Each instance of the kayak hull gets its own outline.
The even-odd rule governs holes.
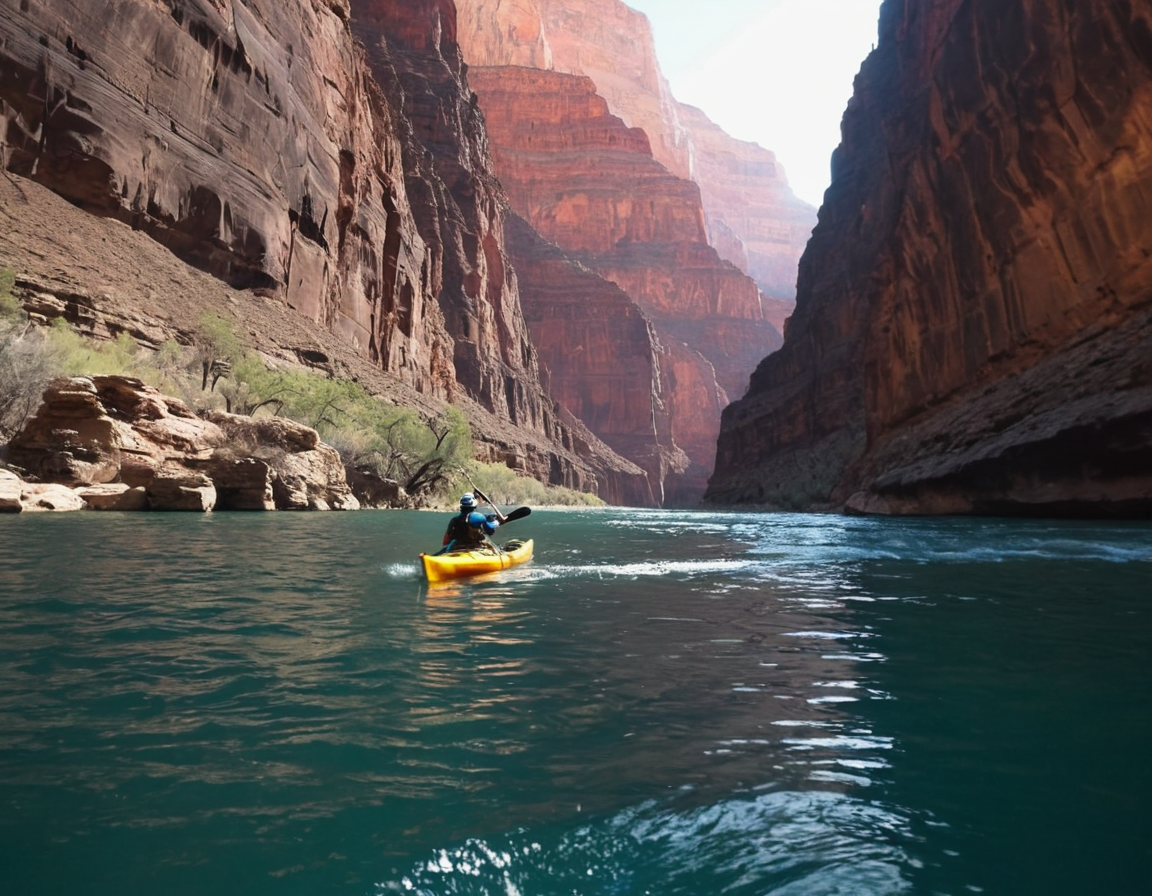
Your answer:
[[[434,583],[455,580],[496,572],[523,564],[532,558],[534,547],[533,540],[508,542],[499,553],[488,550],[460,551],[439,555],[421,554],[427,582]]]

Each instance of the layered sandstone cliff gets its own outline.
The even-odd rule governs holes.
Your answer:
[[[617,458],[599,456],[591,438],[564,422],[543,390],[503,240],[500,203],[477,112],[462,81],[452,2],[212,0],[114,0],[80,5],[59,0],[0,3],[0,161],[8,172],[34,180],[91,213],[125,222],[226,283],[278,300],[351,346],[360,358],[423,396],[478,406],[512,428],[487,442],[490,459],[509,459],[540,478],[583,488],[605,487],[608,498],[623,501],[639,471]],[[180,317],[179,296],[160,319]],[[586,457],[573,463],[572,447],[586,448]],[[356,37],[370,48],[368,66]]]
[[[691,149],[686,130],[679,121],[679,109],[657,60],[650,24],[645,16],[618,0],[459,0],[461,49],[469,66],[520,66],[588,76],[615,115],[649,135],[653,156],[678,177],[688,178],[691,172]]]
[[[459,0],[461,48],[471,66],[521,66],[588,76],[612,113],[648,136],[653,156],[672,173],[699,185],[708,220],[708,240],[724,258],[755,278],[773,306],[773,322],[781,324],[793,307],[797,264],[816,221],[816,210],[793,195],[772,152],[730,137],[699,110],[677,102],[659,66],[652,29],[646,17],[619,0]]]
[[[846,506],[861,511],[899,513],[969,512],[1146,515],[1152,510],[1152,53],[1152,4],[1077,0],[1060,6],[1005,0],[885,0],[880,42],[859,76],[834,163],[834,180],[800,271],[798,304],[784,348],[759,367],[747,398],[727,409],[710,500],[801,508]]]
[[[262,0],[169,3],[131,2],[77,4],[51,1],[0,5],[0,26],[5,36],[0,64],[0,121],[5,133],[4,168],[33,179],[87,210],[115,217],[144,231],[183,258],[235,286],[271,289],[308,317],[341,333],[384,367],[424,391],[445,396],[452,390],[451,348],[428,276],[431,254],[417,232],[403,183],[402,138],[397,115],[364,72],[347,26],[348,2],[283,4]]]
[[[643,338],[625,351],[652,355],[656,404],[668,417],[668,426],[651,430],[659,445],[648,456],[686,454],[690,467],[666,480],[667,501],[692,504],[700,495],[713,461],[720,412],[731,395],[743,394],[749,374],[761,355],[779,344],[779,334],[766,319],[759,290],[749,278],[717,255],[706,242],[704,218],[697,185],[675,176],[653,158],[646,134],[612,115],[589,78],[522,67],[476,67],[469,74],[484,111],[497,169],[513,206],[536,231],[600,277],[620,287],[652,324],[656,342]],[[525,282],[525,305],[532,307],[537,284]],[[580,293],[568,293],[572,305],[584,302]],[[589,371],[589,391],[595,390],[596,371]],[[603,438],[613,445],[611,435],[588,423]],[[550,368],[554,361],[543,347],[541,357]]]
[[[771,304],[770,320],[780,329],[794,307],[798,263],[816,222],[816,209],[794,195],[774,153],[753,143],[736,140],[709,119],[700,109],[680,104],[679,117],[689,135],[693,153],[692,177],[700,186],[711,242],[723,257],[747,272],[759,285]]]

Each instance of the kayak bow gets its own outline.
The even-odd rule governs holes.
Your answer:
[[[480,550],[456,551],[439,555],[421,554],[426,577],[429,583],[434,583],[463,578],[499,571],[523,564],[532,558],[534,546],[533,540],[523,541],[516,540],[507,542],[500,551],[478,549]]]

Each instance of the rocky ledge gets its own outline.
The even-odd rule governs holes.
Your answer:
[[[23,472],[26,482],[10,471],[0,470],[0,512],[81,510],[147,510],[208,512],[214,510],[358,510],[362,505],[349,486],[343,462],[336,450],[321,442],[315,430],[282,418],[257,419],[216,412],[200,417],[182,402],[127,376],[70,377],[55,381],[44,394],[44,405],[8,446],[9,464]]]

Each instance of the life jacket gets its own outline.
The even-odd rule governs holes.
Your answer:
[[[460,514],[452,518],[448,524],[442,545],[446,545],[454,541],[458,545],[466,546],[484,544],[484,531],[471,528],[468,524],[469,511]]]

